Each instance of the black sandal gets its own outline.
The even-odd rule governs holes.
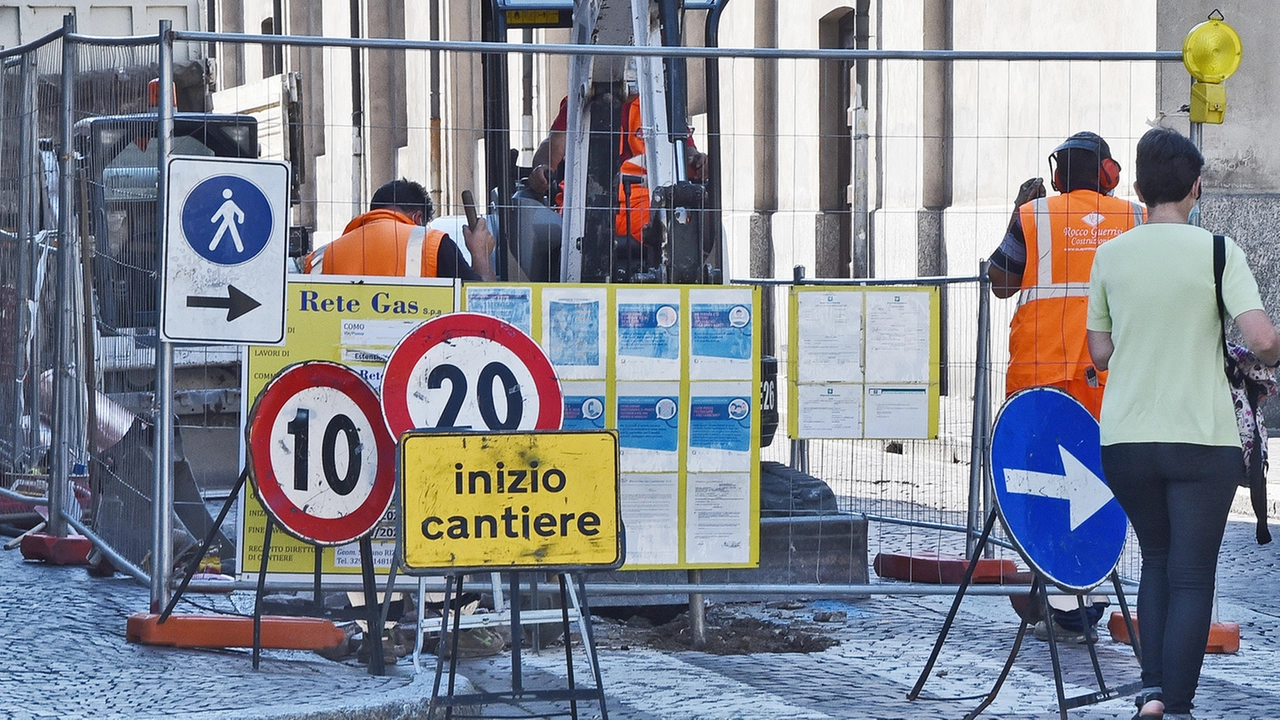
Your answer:
[[[1148,703],[1154,701],[1159,702],[1163,705],[1164,701],[1162,692],[1141,693],[1134,699],[1138,710],[1132,720],[1147,720],[1163,718],[1164,714],[1163,709],[1158,715],[1142,714],[1143,707]]]

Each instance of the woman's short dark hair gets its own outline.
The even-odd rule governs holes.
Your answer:
[[[433,207],[429,197],[422,184],[402,178],[387,183],[382,186],[373,194],[370,204],[371,209],[395,209],[410,212],[422,211],[424,223],[432,219],[433,215]]]
[[[1204,162],[1203,157],[1192,141],[1172,128],[1156,127],[1146,132],[1137,144],[1135,183],[1146,205],[1152,207],[1165,203],[1181,201],[1189,195],[1196,180],[1200,175]]]

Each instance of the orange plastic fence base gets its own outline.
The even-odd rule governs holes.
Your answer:
[[[1211,624],[1209,637],[1206,647],[1206,653],[1227,654],[1233,654],[1239,651],[1240,641],[1239,624],[1232,622],[1219,622]],[[1108,629],[1113,639],[1127,644],[1131,644],[1129,635],[1122,612],[1113,611],[1108,622]],[[1134,629],[1138,632],[1140,640],[1140,628],[1138,622],[1138,616],[1134,613],[1133,618]]]
[[[158,623],[159,614],[138,613],[128,617],[126,637],[129,642],[141,644],[193,648],[253,647],[253,618],[213,615],[172,615],[162,624]],[[335,647],[345,640],[344,632],[331,622],[324,619],[274,616],[262,616],[261,621],[261,644],[262,648],[302,650],[320,650]]]
[[[878,576],[917,583],[960,584],[970,561],[962,556],[953,556],[924,553],[913,555],[881,553],[874,558],[873,565]],[[981,558],[978,562],[972,581],[976,584],[997,584],[1020,581],[1024,576],[1019,576],[1015,561],[1007,559]]]
[[[29,560],[39,560],[58,565],[84,565],[92,548],[91,542],[85,536],[75,535],[59,537],[42,533],[31,533],[23,537],[20,546],[23,557]]]

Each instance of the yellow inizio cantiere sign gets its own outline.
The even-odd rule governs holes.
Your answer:
[[[445,433],[410,431],[401,436],[399,464],[401,537],[404,565],[408,573],[508,569],[616,568],[623,562],[619,502],[617,433],[610,431],[487,433]]]

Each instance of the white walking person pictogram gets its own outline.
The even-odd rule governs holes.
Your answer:
[[[237,225],[244,222],[244,213],[232,199],[233,191],[229,188],[223,190],[222,195],[226,200],[219,208],[210,219],[210,223],[222,222],[210,243],[209,250],[213,251],[219,244],[225,233],[229,232],[237,252],[243,253],[244,249]]]

